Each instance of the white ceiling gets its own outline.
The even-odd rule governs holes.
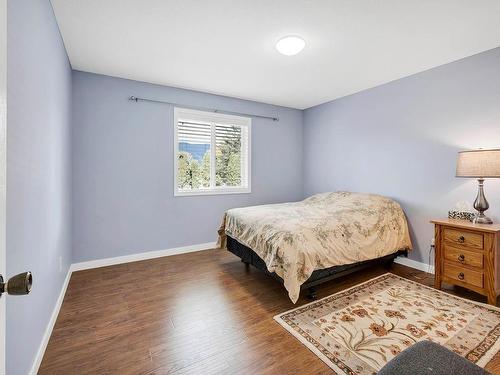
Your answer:
[[[303,109],[493,48],[500,46],[500,0],[494,0],[202,0],[51,0],[73,69],[248,99]],[[288,34],[301,35],[307,42],[305,49],[296,56],[282,56],[275,49],[275,41]]]

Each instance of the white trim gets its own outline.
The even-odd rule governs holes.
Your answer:
[[[434,266],[421,262],[416,261],[408,258],[400,256],[395,259],[395,263],[403,265],[416,269],[429,273],[434,274]]]
[[[47,326],[43,337],[31,369],[30,372],[31,375],[36,375],[38,372],[40,366],[47,346],[49,341],[59,313],[60,309],[62,305],[71,276],[72,273],[71,266],[68,270],[67,274],[54,308],[51,317]]]
[[[224,188],[204,189],[197,189],[192,191],[186,190],[175,190],[174,196],[193,196],[214,195],[237,194],[251,193],[251,188],[234,188],[222,187]]]
[[[174,197],[233,194],[242,194],[251,193],[251,129],[252,119],[249,117],[238,116],[220,113],[215,113],[177,107],[174,107],[173,129],[174,133],[173,158],[174,163],[173,170],[173,185]],[[243,186],[235,187],[215,187],[215,152],[211,152],[211,161],[210,166],[211,170],[210,183],[210,187],[191,190],[178,190],[178,155],[179,151],[178,134],[178,122],[184,118],[185,120],[198,121],[205,123],[210,123],[211,129],[211,150],[215,151],[215,125],[220,124],[241,126],[242,130],[242,139],[241,146],[247,151],[246,164],[241,166],[243,172],[241,175]],[[246,137],[243,137],[243,129],[246,129]]]
[[[155,251],[146,252],[124,256],[96,260],[71,264],[68,270],[67,275],[62,287],[43,337],[36,356],[30,371],[30,375],[36,375],[39,369],[54,327],[67,290],[72,273],[76,271],[102,267],[111,265],[131,262],[179,254],[205,250],[210,250],[216,248],[216,242],[209,242],[200,244]]]
[[[243,138],[241,142],[242,150],[243,155],[243,148],[246,149],[247,157],[247,161],[246,165],[241,166],[244,171],[241,175],[246,177],[246,185],[249,194],[251,191],[251,177],[252,155],[251,148],[252,140],[251,142],[252,136],[252,131],[251,120],[250,118],[248,124],[246,127],[246,133],[247,131],[246,137]]]
[[[0,0],[0,91],[0,273],[5,278],[7,277],[6,260],[6,210],[7,166],[6,152],[7,144],[7,25],[7,0]],[[0,300],[0,375],[4,375],[6,371],[5,363],[6,353],[6,296],[4,295]]]
[[[72,272],[89,269],[102,267],[150,259],[174,255],[205,250],[210,250],[216,248],[216,242],[210,242],[199,244],[162,250],[152,251],[122,256],[75,263],[71,265],[71,270]]]

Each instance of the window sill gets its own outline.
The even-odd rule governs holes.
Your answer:
[[[204,190],[188,191],[184,191],[174,190],[174,196],[195,196],[216,195],[239,194],[246,194],[251,193],[251,188],[235,188],[233,189],[210,189]]]

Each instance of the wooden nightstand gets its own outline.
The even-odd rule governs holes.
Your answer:
[[[442,282],[464,287],[486,296],[489,304],[496,305],[496,298],[500,291],[500,224],[474,224],[465,220],[442,219],[444,220],[431,220],[435,225],[435,287],[441,289]]]

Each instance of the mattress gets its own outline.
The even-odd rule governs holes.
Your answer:
[[[411,250],[412,246],[406,218],[401,206],[394,200],[379,195],[347,192],[328,192],[314,195],[300,202],[267,205],[230,209],[225,213],[219,234],[219,244],[224,248],[227,235],[250,248],[264,261],[269,272],[274,272],[282,278],[291,300],[295,303],[299,296],[301,285],[317,270],[380,258],[401,250]]]

